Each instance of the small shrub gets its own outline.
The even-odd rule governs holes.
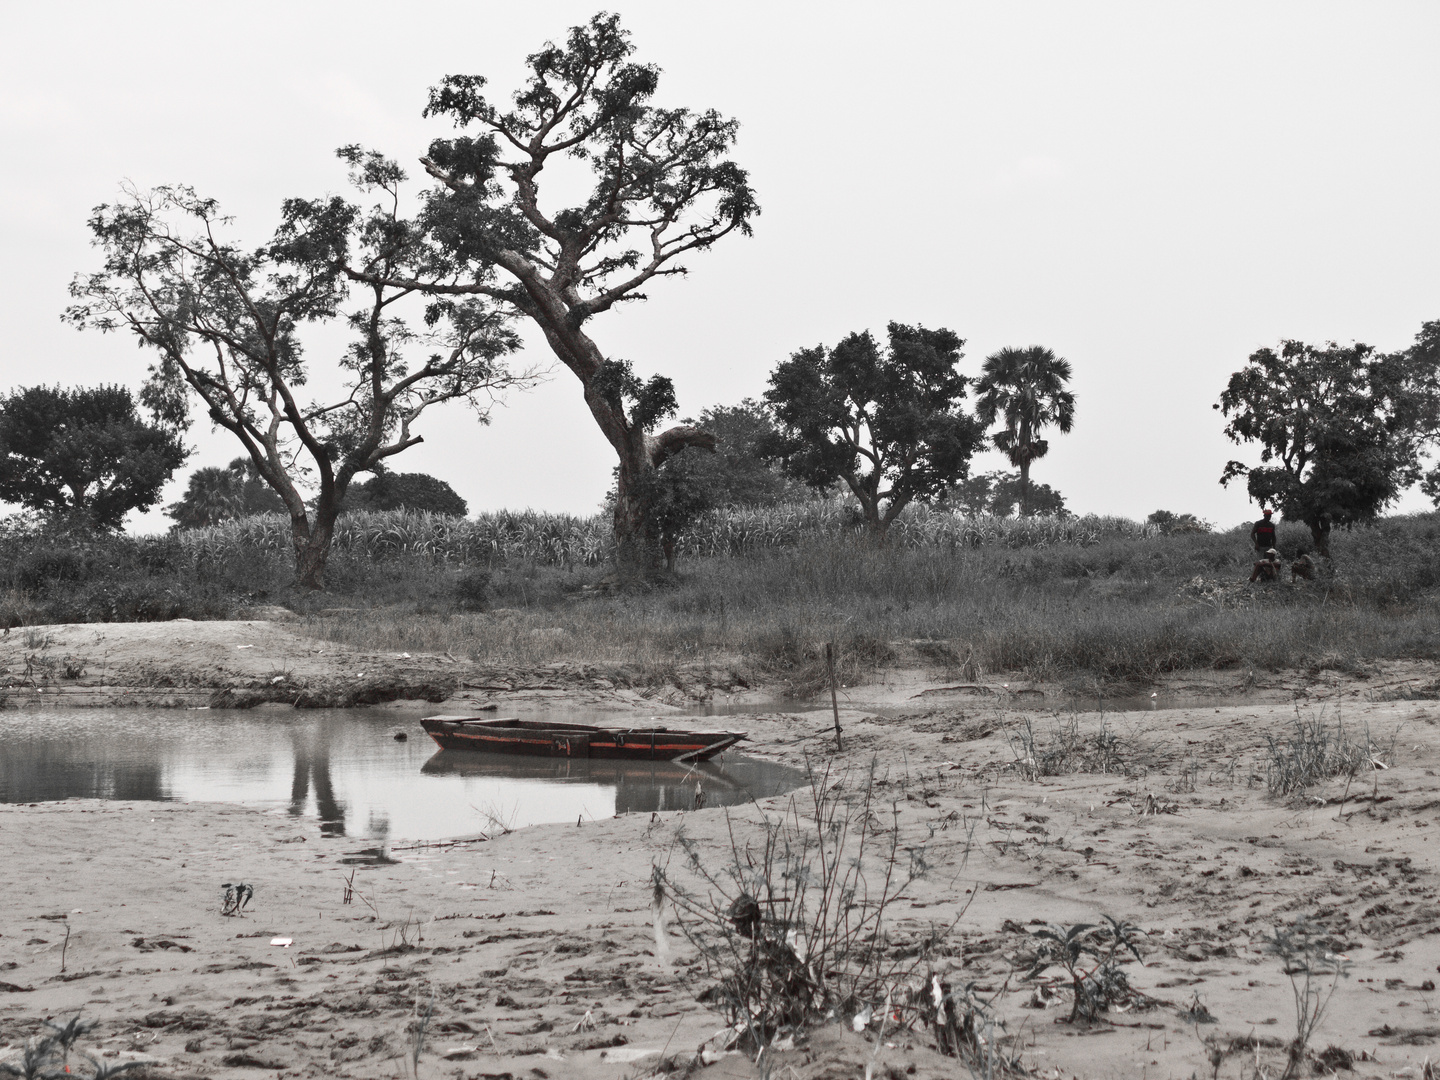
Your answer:
[[[67,547],[39,547],[27,553],[15,563],[12,573],[15,582],[20,588],[28,590],[44,589],[57,582],[74,582],[84,580],[90,576],[91,568],[90,562],[80,550]]]
[[[734,836],[726,865],[714,868],[683,832],[677,839],[693,886],[663,867],[656,867],[656,887],[674,902],[683,934],[698,950],[716,984],[708,994],[742,1030],[741,1040],[754,1056],[788,1033],[793,1034],[829,1015],[888,1016],[893,1002],[919,997],[908,984],[921,959],[912,953],[903,959],[893,956],[884,931],[886,910],[925,868],[923,851],[902,852],[894,807],[887,824],[874,800],[874,769],[860,776],[811,772],[808,795],[791,798],[783,816],[763,819],[760,842],[741,846]]]
[[[1296,1033],[1288,1048],[1287,1067],[1280,1080],[1289,1080],[1299,1072],[1305,1057],[1310,1039],[1323,1021],[1326,1011],[1340,980],[1349,976],[1350,961],[1335,951],[1317,929],[1302,923],[1288,930],[1277,928],[1265,942],[1267,950],[1280,959],[1283,971],[1290,979],[1294,999]]]
[[[491,572],[477,568],[468,568],[457,576],[453,592],[456,600],[462,610],[478,611],[483,610],[491,590]]]
[[[1128,953],[1137,961],[1141,960],[1138,944],[1141,931],[1132,924],[1106,916],[1104,924],[1077,924],[1069,926],[1050,926],[1033,933],[1038,945],[1036,958],[1025,978],[1034,978],[1053,966],[1062,966],[1070,980],[1073,1001],[1069,1021],[1094,1021],[1112,1006],[1129,1002],[1135,995],[1121,966],[1123,954]]]
[[[1128,773],[1135,768],[1138,748],[1129,745],[1103,720],[1098,731],[1086,734],[1080,730],[1078,718],[1072,716],[1068,722],[1058,722],[1054,738],[1048,742],[1041,741],[1028,715],[1020,725],[1007,731],[1016,760],[1015,766],[1022,776],[1031,780],[1080,772],[1093,773]]]

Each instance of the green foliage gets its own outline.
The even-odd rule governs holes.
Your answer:
[[[138,415],[134,396],[123,386],[69,388],[36,386],[0,397],[0,499],[51,515],[68,516],[78,524],[118,530],[131,510],[146,510],[159,500],[161,488],[189,454],[174,427],[160,422],[148,423]]]
[[[462,609],[478,611],[483,610],[491,590],[492,576],[489,571],[476,568],[468,568],[457,576],[455,584],[455,596]]]
[[[672,379],[656,374],[644,383],[634,374],[631,362],[627,360],[606,360],[600,366],[592,382],[593,389],[623,415],[628,412],[630,424],[641,432],[649,432],[663,419],[673,415],[678,407]]]
[[[748,398],[734,406],[715,406],[705,410],[696,418],[683,421],[715,435],[716,449],[710,454],[681,454],[666,462],[662,471],[702,490],[707,508],[773,507],[782,503],[805,501],[808,495],[806,487],[787,476],[776,459],[779,433],[766,405]]]
[[[717,406],[706,410],[697,418],[683,421],[714,436],[717,447],[711,453],[686,452],[670,457],[652,477],[651,505],[671,570],[681,534],[708,512],[745,507],[771,507],[788,499],[804,499],[806,488],[785,476],[771,455],[779,434],[765,407],[750,398],[733,407]]]
[[[1244,475],[1251,499],[1278,507],[1286,518],[1306,523],[1321,554],[1329,556],[1328,536],[1332,527],[1372,521],[1421,475],[1420,454],[1426,440],[1435,435],[1440,373],[1434,362],[1432,340],[1440,330],[1427,323],[1429,347],[1385,356],[1364,344],[1316,346],[1293,340],[1283,341],[1279,352],[1266,347],[1251,354],[1245,367],[1232,375],[1216,406],[1227,418],[1225,433],[1234,443],[1258,443],[1261,465],[1252,467],[1236,460],[1228,463],[1221,477],[1222,484]]]
[[[775,368],[765,395],[781,431],[775,449],[784,458],[786,471],[814,487],[823,488],[843,480],[860,503],[867,527],[881,537],[908,503],[939,498],[948,486],[964,478],[981,437],[980,426],[959,407],[968,381],[955,370],[964,341],[948,329],[931,330],[891,322],[888,327],[888,345],[883,351],[868,332],[850,334],[833,348],[801,349]]]
[[[393,473],[381,466],[375,466],[375,475],[363,483],[350,487],[343,504],[347,511],[365,510],[372,511],[412,511],[464,518],[468,511],[467,502],[444,481],[424,473]]]
[[[1338,776],[1354,777],[1361,772],[1372,772],[1389,766],[1381,759],[1394,748],[1373,743],[1367,724],[1359,739],[1351,735],[1338,715],[1332,725],[1322,712],[1314,716],[1303,716],[1297,706],[1293,727],[1287,738],[1266,734],[1266,788],[1273,795],[1287,796],[1301,792],[1323,780]]]
[[[81,1020],[78,1013],[62,1026],[48,1020],[42,1021],[50,1032],[26,1041],[19,1063],[0,1063],[0,1074],[30,1080],[51,1080],[71,1076],[86,1080],[104,1080],[143,1066],[143,1062],[134,1061],[121,1064],[109,1063],[86,1054],[78,1054],[87,1064],[72,1069],[71,1061],[80,1040],[97,1028],[94,1022]]]
[[[225,468],[207,467],[198,469],[190,476],[184,496],[178,501],[166,507],[165,514],[175,520],[177,528],[193,528],[217,524],[222,521],[263,513],[283,513],[286,507],[279,496],[266,485],[252,461],[246,458],[235,458]]]
[[[515,274],[507,250],[557,271],[549,284],[582,288],[582,297],[567,304],[574,327],[629,295],[655,274],[679,272],[667,263],[689,251],[706,248],[732,231],[747,233],[758,208],[745,171],[725,156],[733,145],[739,125],[715,112],[652,105],[660,69],[630,62],[634,47],[616,15],[598,14],[585,25],[572,28],[563,46],[550,43],[527,59],[528,83],[513,96],[513,108],[503,111],[485,96],[483,75],[450,75],[431,91],[426,116],[447,116],[460,128],[476,125],[482,134],[433,141],[425,160],[442,182],[428,202],[423,223],[443,252],[480,284],[492,279],[496,269]],[[546,217],[536,204],[540,169],[555,154],[581,159],[593,172],[594,186],[585,201]],[[544,316],[518,285],[489,289],[544,324]]]

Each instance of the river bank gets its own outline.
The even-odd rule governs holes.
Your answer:
[[[0,699],[11,708],[61,703],[69,707],[244,708],[265,704],[311,708],[343,708],[411,701],[444,704],[447,710],[553,703],[596,710],[694,711],[704,707],[779,703],[794,680],[733,657],[713,657],[669,669],[663,676],[625,665],[556,661],[528,666],[488,664],[445,652],[398,652],[361,649],[324,638],[325,620],[298,621],[279,608],[290,622],[269,619],[65,624],[15,628],[0,634]],[[839,699],[849,707],[908,708],[966,701],[1012,706],[1063,708],[1079,699],[1129,701],[1124,707],[1144,706],[1144,696],[1185,701],[1292,702],[1296,700],[1370,700],[1435,693],[1437,665],[1422,661],[1382,661],[1298,671],[1238,667],[1219,671],[1171,672],[1143,688],[1036,681],[997,672],[979,678],[959,665],[945,642],[893,641],[886,662],[848,671]],[[545,632],[517,626],[519,635]]]

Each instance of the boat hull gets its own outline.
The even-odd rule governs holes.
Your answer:
[[[531,721],[444,716],[423,719],[422,726],[442,749],[547,757],[657,761],[699,761],[708,759],[746,738],[744,732],[672,730],[664,727],[623,729]]]

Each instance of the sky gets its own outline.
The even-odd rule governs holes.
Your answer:
[[[1432,2],[970,3],[613,2],[644,60],[664,69],[656,103],[717,109],[741,121],[735,159],[749,170],[762,207],[753,238],[732,237],[689,261],[690,276],[654,284],[645,303],[625,305],[587,324],[602,351],[674,378],[683,415],[762,394],[772,367],[795,350],[896,321],[951,328],[966,339],[965,373],[1002,346],[1046,345],[1073,363],[1077,421],[1033,470],[1077,511],[1142,517],[1159,507],[1229,525],[1256,515],[1242,488],[1217,484],[1227,459],[1257,460],[1225,439],[1214,400],[1251,351],[1287,338],[1405,348],[1425,321],[1440,318],[1440,6]],[[369,0],[231,5],[148,2],[4,3],[0,58],[0,319],[0,391],[35,384],[141,383],[148,358],[130,339],[61,325],[70,277],[99,267],[85,224],[91,209],[131,184],[185,183],[220,201],[250,244],[269,236],[283,198],[345,191],[335,147],[356,142],[398,158],[420,186],[418,158],[450,125],[420,116],[428,88],[446,74],[484,74],[502,98],[521,83],[524,57],[597,11],[593,2],[377,4]],[[485,427],[459,405],[424,417],[424,441],[393,464],[444,478],[477,510],[508,508],[592,513],[604,497],[614,458],[581,400],[578,379],[559,366],[542,387],[504,400]],[[164,494],[177,499],[192,468],[229,462],[240,445],[200,419],[188,433],[195,452]],[[131,518],[134,532],[158,531],[169,524],[158,508]],[[520,363],[553,363],[538,335],[530,332]],[[319,338],[308,353],[318,365],[343,342]],[[993,452],[975,459],[979,471],[1006,466]],[[1412,491],[1396,509],[1428,508]]]

